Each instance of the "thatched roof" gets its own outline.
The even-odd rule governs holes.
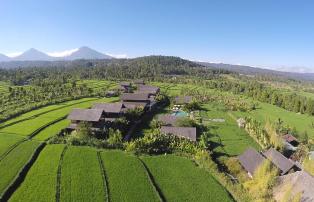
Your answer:
[[[175,103],[178,104],[187,104],[191,103],[193,98],[191,97],[193,96],[177,96],[175,99]]]
[[[67,118],[70,120],[80,121],[97,122],[101,119],[102,116],[104,111],[100,109],[73,109],[71,113],[69,114]]]
[[[126,101],[149,101],[149,94],[147,93],[123,93],[121,97],[121,100]]]
[[[118,103],[98,103],[94,104],[93,109],[101,109],[105,111],[107,113],[120,113],[125,106],[120,102],[116,102]]]
[[[193,141],[196,141],[196,128],[192,127],[176,127],[162,126],[160,130],[162,133],[167,134],[172,134],[176,136],[181,137],[187,138]]]
[[[124,105],[126,109],[133,109],[139,107],[145,108],[148,104],[145,102],[123,102],[123,106]]]
[[[134,81],[134,84],[139,84],[144,85],[145,83],[143,79],[138,79]]]
[[[178,119],[178,117],[173,115],[167,114],[163,114],[165,115],[159,115],[158,117],[158,121],[162,122],[165,125],[174,126],[176,122]]]
[[[279,177],[278,181],[278,185],[274,188],[274,195],[276,200],[281,201],[284,197],[284,193],[288,192],[286,191],[289,190],[293,197],[294,196],[299,193],[302,193],[301,201],[304,202],[313,202],[314,200],[314,177],[308,173],[304,171],[297,171],[297,172]]]
[[[147,85],[139,85],[137,91],[138,92],[140,93],[141,92],[147,93],[155,95],[156,94],[160,91],[160,88],[158,87]]]
[[[287,158],[279,152],[274,149],[275,148],[270,148],[270,149],[264,152],[263,151],[263,155],[273,163],[281,172],[281,174],[285,174],[286,173],[290,170],[295,166],[296,166],[295,163]]]
[[[265,158],[259,153],[254,149],[252,148],[248,148],[243,154],[239,156],[238,157],[240,163],[247,172],[253,177],[253,176],[255,172],[262,163],[264,162]]]

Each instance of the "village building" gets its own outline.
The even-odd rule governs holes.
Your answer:
[[[196,141],[196,128],[194,127],[176,127],[162,126],[160,130],[162,134],[170,134],[174,135],[178,137],[181,137],[186,138],[192,141]]]
[[[138,79],[133,82],[135,85],[145,85],[145,83],[143,79]]]
[[[120,85],[119,91],[120,90],[124,93],[131,93],[132,91],[132,86],[130,82],[121,82]]]
[[[106,122],[109,121],[111,122],[118,118],[119,118],[123,115],[126,110],[126,106],[122,103],[120,102],[116,102],[118,103],[97,103],[93,105],[92,109],[96,109],[103,110],[104,112],[105,120]]]
[[[114,97],[119,95],[118,91],[114,90],[110,90],[106,92],[105,97]]]
[[[174,103],[174,110],[178,110],[181,106],[191,103],[193,101],[193,97],[191,96],[177,96],[176,98],[175,96]]]
[[[284,141],[295,147],[297,147],[299,144],[298,140],[294,136],[290,134],[287,134],[282,137]]]
[[[165,114],[163,115],[159,115],[157,120],[161,122],[163,124],[161,125],[168,126],[174,126],[178,119],[178,117],[170,114]]]
[[[263,163],[266,159],[258,152],[254,149],[252,148],[250,148],[246,150],[242,155],[238,156],[238,159],[243,168],[246,170],[249,176],[249,177],[253,178],[255,172]]]
[[[150,97],[151,96],[155,96],[160,92],[160,88],[158,87],[146,85],[138,85],[137,91],[134,93],[148,93]]]
[[[273,190],[276,201],[282,201],[286,198],[285,194],[287,191],[287,189],[291,188],[291,189],[290,193],[292,197],[301,194],[301,200],[299,201],[306,202],[313,202],[314,200],[314,177],[305,171],[297,171],[297,172],[282,176],[279,177],[278,180],[276,187]]]
[[[282,154],[273,148],[270,148],[270,149],[264,152],[263,153],[264,156],[269,160],[279,169],[280,173],[280,175],[284,175],[291,172],[295,172],[296,171],[301,170],[293,161],[287,158]]]
[[[70,125],[66,128],[69,130],[73,130],[78,129],[78,125],[82,122],[86,122],[91,124],[91,129],[95,131],[99,131],[100,130],[104,127],[105,121],[105,113],[103,110],[99,109],[73,109],[66,119],[69,119],[71,121]]]
[[[137,107],[143,107],[144,110],[152,108],[151,107],[153,103],[154,105],[154,102],[149,98],[149,94],[147,93],[125,93],[121,95],[121,100],[122,102],[126,107],[127,108],[133,109]]]

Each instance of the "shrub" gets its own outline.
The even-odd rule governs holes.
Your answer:
[[[276,180],[277,175],[278,177],[278,170],[272,166],[271,162],[267,160],[265,160],[263,164],[255,171],[253,179],[248,181],[244,183],[244,187],[247,189],[251,196],[253,196],[255,201],[272,201],[272,188],[274,187]]]
[[[191,111],[200,110],[201,108],[200,104],[198,102],[194,101],[191,101],[193,102],[184,105],[184,110],[191,112]]]
[[[108,140],[107,140],[109,144],[113,146],[120,147],[120,145],[122,145],[123,140],[121,131],[119,130],[115,130],[111,128],[109,130],[109,136]]]

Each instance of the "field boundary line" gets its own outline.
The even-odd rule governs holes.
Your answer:
[[[137,158],[141,163],[144,168],[144,169],[146,172],[148,178],[151,184],[158,196],[161,202],[165,202],[167,201],[159,186],[157,184],[152,174],[147,166],[143,160],[138,157]]]
[[[20,141],[19,141],[10,147],[5,153],[0,156],[0,161],[1,161],[8,155],[17,147],[24,142],[30,140],[34,137],[40,132],[45,129],[54,124],[65,119],[67,117],[65,116],[60,118],[59,118],[41,127],[37,129],[29,135],[27,136],[22,136],[25,138]]]
[[[25,138],[21,140],[12,145],[7,151],[0,156],[0,163],[10,152],[11,154],[11,150],[12,151],[22,143],[27,141],[28,139],[29,138]]]
[[[100,151],[97,151],[97,155],[100,167],[103,180],[103,185],[105,190],[104,191],[106,194],[105,198],[107,202],[110,202],[110,198],[109,193],[110,195],[109,184],[107,174],[104,167],[104,163],[101,157]]]
[[[8,201],[8,200],[24,181],[27,174],[30,169],[37,159],[41,152],[44,148],[46,145],[46,143],[44,142],[37,147],[28,161],[21,169],[10,184],[8,185],[4,191],[2,196],[0,196],[0,202],[4,202]]]
[[[67,145],[66,145],[63,150],[60,157],[57,173],[56,186],[56,192],[55,196],[56,202],[60,202],[61,190],[61,175],[62,165],[65,153],[67,151],[68,147]]]
[[[39,133],[50,126],[56,123],[65,119],[66,119],[67,115],[62,117],[61,117],[48,123],[43,126],[41,126],[41,127],[37,129],[28,136],[29,139],[31,139],[37,135]]]

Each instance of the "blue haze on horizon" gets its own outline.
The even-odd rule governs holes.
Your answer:
[[[129,57],[135,57],[147,55],[170,55],[198,61],[218,62],[258,66],[276,69],[314,72],[314,1],[266,0],[261,1],[247,0],[217,0],[213,1],[166,0],[151,1],[147,0],[93,0],[87,1],[63,0],[0,0],[0,52],[5,54],[24,51],[30,48],[34,48],[46,52],[54,52],[72,49],[82,46],[87,46],[104,53],[127,55]]]

